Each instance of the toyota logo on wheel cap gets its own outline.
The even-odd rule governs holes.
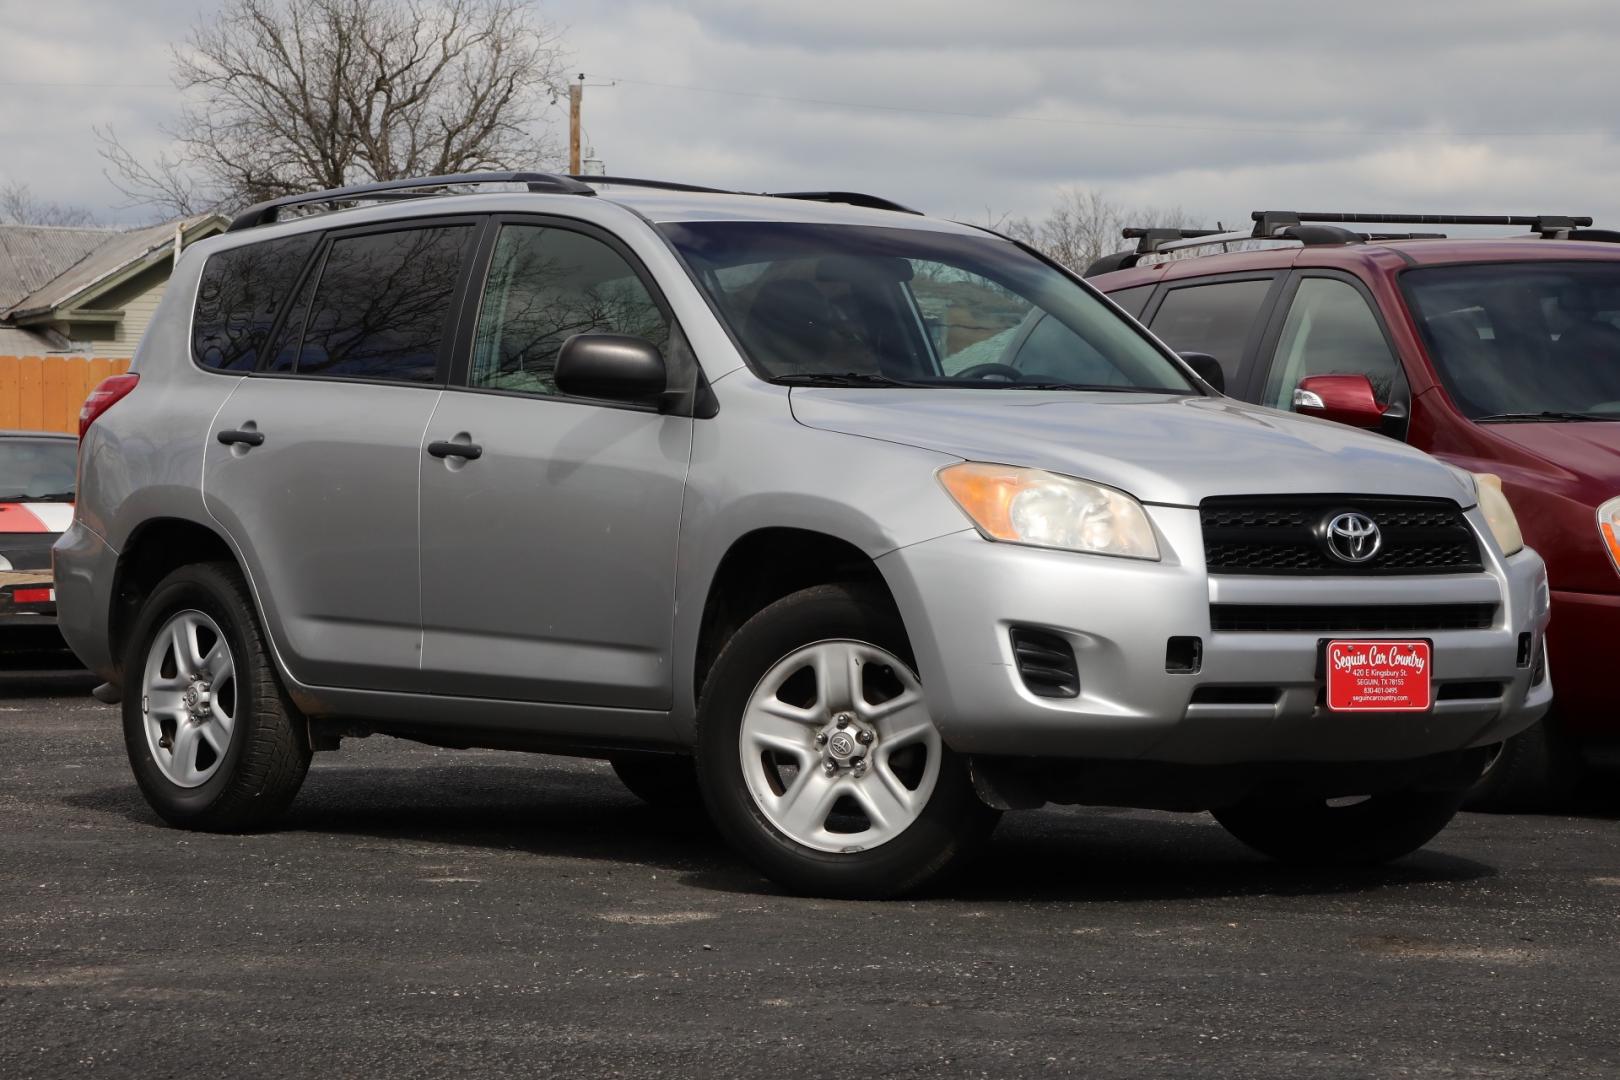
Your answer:
[[[1379,527],[1369,516],[1356,512],[1346,512],[1334,516],[1326,523],[1324,539],[1329,554],[1340,561],[1349,564],[1362,564],[1372,559],[1381,548],[1382,539]]]

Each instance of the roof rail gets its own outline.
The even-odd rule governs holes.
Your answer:
[[[1524,226],[1546,237],[1593,225],[1591,216],[1537,215],[1486,215],[1345,213],[1331,212],[1254,211],[1250,218],[1256,222],[1254,236],[1258,238],[1277,238],[1277,230],[1307,223],[1457,225]]]
[[[595,195],[595,189],[573,178],[549,173],[520,171],[516,172],[478,172],[392,180],[317,191],[265,201],[248,208],[234,218],[226,231],[234,232],[274,223],[284,208],[318,203],[361,201],[381,201],[421,197],[427,188],[499,183],[524,183],[531,192]]]
[[[770,197],[820,202],[844,204],[867,208],[892,211],[924,217],[923,212],[883,197],[858,192],[838,191],[805,191],[803,192],[767,192],[762,194]]]
[[[857,192],[841,191],[767,192],[745,192],[655,179],[616,177],[602,175],[576,174],[569,178],[588,183],[648,188],[683,192],[741,195],[750,195],[844,204],[868,208],[887,210],[922,216],[922,212],[880,196]]]

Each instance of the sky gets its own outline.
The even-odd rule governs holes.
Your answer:
[[[978,221],[1042,213],[1066,186],[1096,189],[1123,206],[1181,207],[1198,224],[1245,222],[1252,209],[1588,214],[1620,227],[1620,63],[1620,7],[1610,0],[1328,1],[1140,0],[1102,4],[1079,0],[688,0],[541,0],[539,14],[563,29],[571,71],[587,73],[583,116],[587,140],[609,172],[753,190],[834,188],[877,193],[938,215]],[[37,197],[88,207],[107,223],[144,222],[151,211],[130,208],[104,176],[91,127],[110,124],[137,151],[155,152],[182,99],[170,82],[170,47],[220,8],[213,0],[0,0],[0,181],[26,182]]]

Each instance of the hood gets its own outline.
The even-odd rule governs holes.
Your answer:
[[[1620,494],[1620,422],[1550,421],[1518,423],[1492,423],[1478,426],[1499,440],[1509,443],[1587,482],[1608,486],[1616,494]]]
[[[1036,467],[1109,485],[1150,503],[1193,506],[1208,496],[1301,493],[1367,493],[1443,497],[1473,506],[1474,492],[1446,465],[1401,443],[1340,425],[1240,403],[1232,399],[1171,395],[999,390],[823,388],[795,388],[790,395],[795,418],[806,426],[930,449],[972,460]]]

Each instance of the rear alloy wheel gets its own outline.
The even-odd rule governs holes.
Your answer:
[[[1383,864],[1418,850],[1441,831],[1457,813],[1463,793],[1455,791],[1404,791],[1378,794],[1359,799],[1253,802],[1213,811],[1213,817],[1237,839],[1260,852],[1285,863],[1316,866],[1373,865]]]
[[[700,712],[699,777],[706,802],[721,832],[767,875],[795,890],[820,895],[881,899],[914,890],[953,867],[987,838],[999,815],[976,799],[964,762],[946,747],[932,721],[898,619],[892,610],[845,586],[822,586],[791,595],[755,615],[727,644],[708,679]]]
[[[145,600],[132,628],[125,662],[122,707],[125,742],[134,775],[148,803],[170,824],[207,831],[240,831],[265,826],[285,809],[301,786],[312,754],[303,721],[281,688],[243,578],[233,565],[200,564],[180,568],[162,580]]]

